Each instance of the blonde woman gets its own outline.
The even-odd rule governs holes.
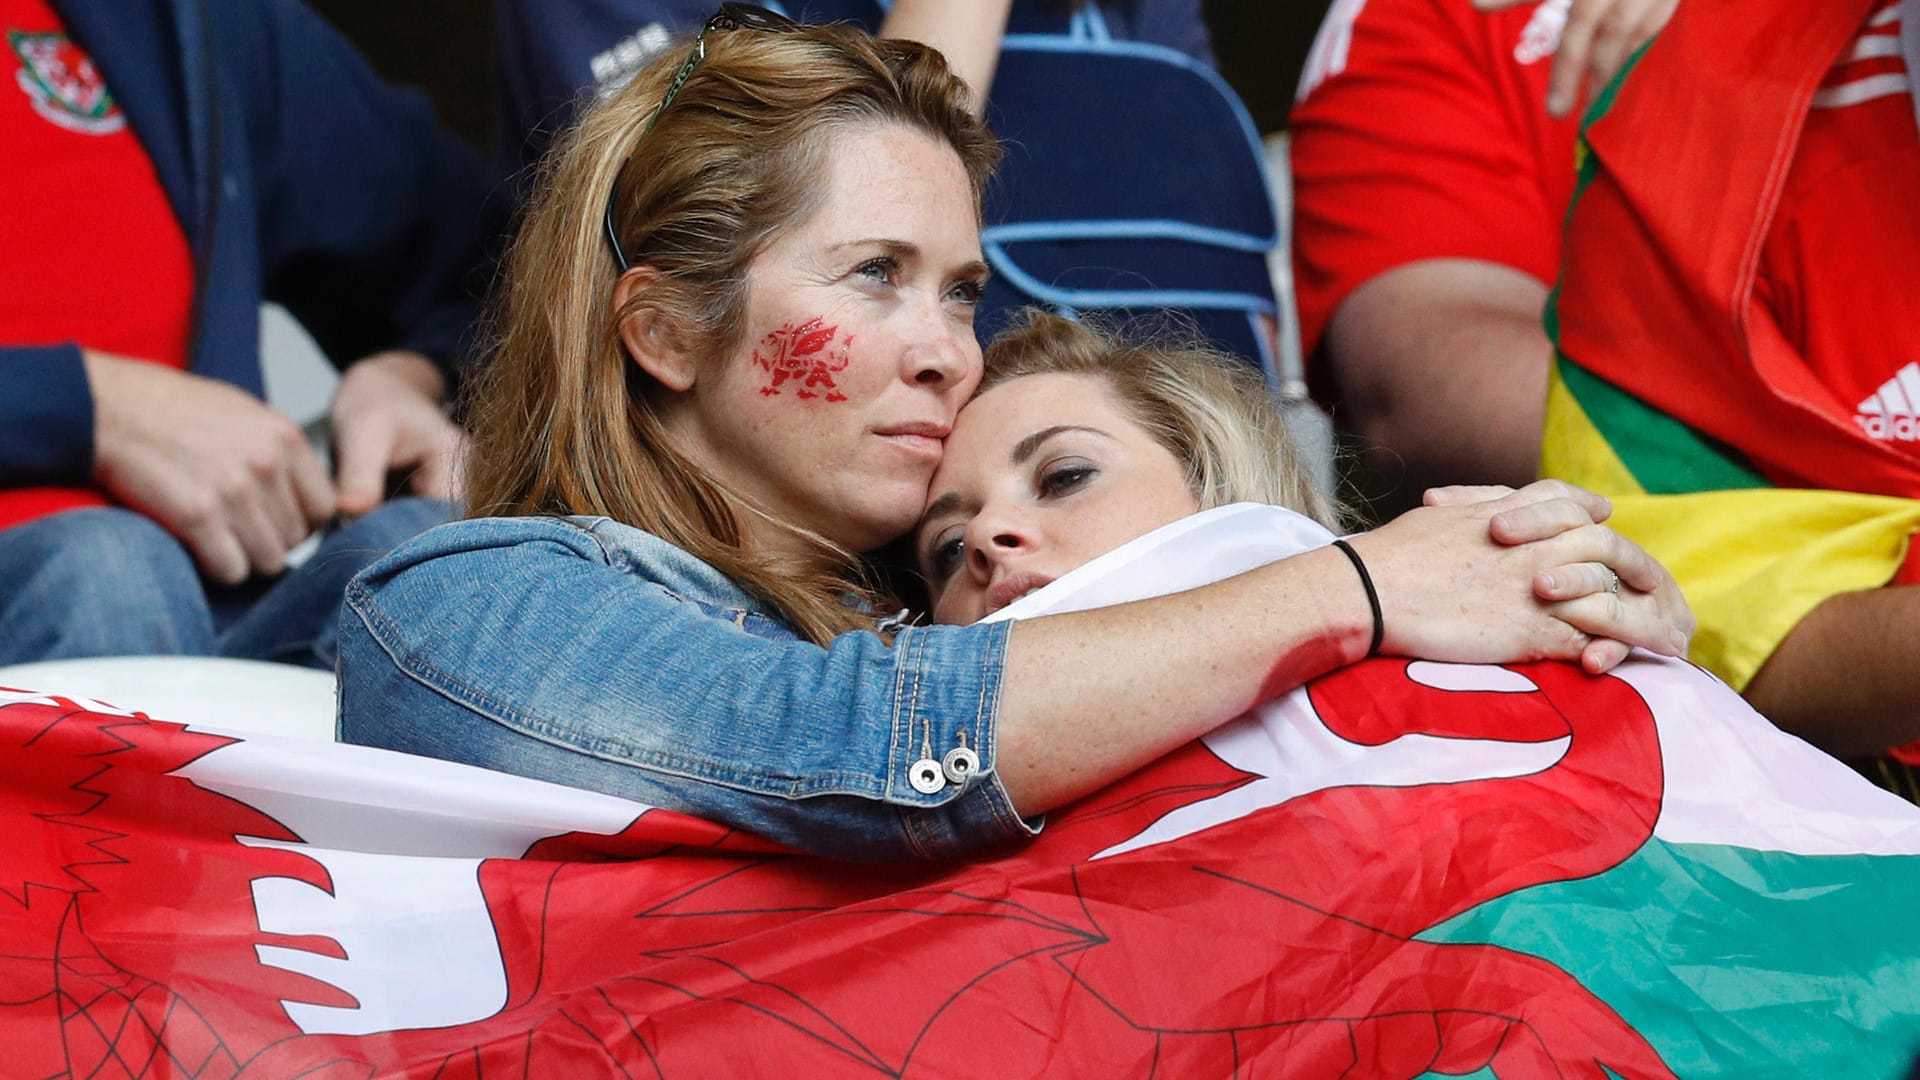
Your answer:
[[[1242,501],[1292,509],[1327,529],[1341,532],[1340,514],[1312,484],[1295,453],[1274,399],[1260,376],[1244,363],[1199,344],[1117,334],[1036,310],[987,350],[981,388],[958,417],[916,535],[915,552],[936,622],[955,624],[976,622],[1124,543],[1196,512]],[[1602,561],[1553,566],[1536,584],[1536,594],[1574,621],[1617,602],[1615,573]],[[1594,671],[1610,668],[1626,657],[1625,643],[1609,639],[1592,642],[1581,658]],[[1689,616],[1663,569],[1632,588],[1665,595],[1682,624]],[[1443,489],[1430,494],[1437,503],[1501,497],[1506,489]],[[1572,546],[1584,542],[1569,532],[1553,542]],[[1590,525],[1596,541],[1606,542],[1605,527]]]
[[[1377,623],[1353,567],[1337,551],[1305,555],[1195,593],[1012,627],[897,627],[856,555],[912,531],[955,416],[981,377],[971,312],[985,275],[977,234],[980,190],[998,151],[937,52],[839,27],[800,28],[756,9],[727,4],[697,41],[590,108],[546,163],[508,264],[490,371],[473,392],[472,519],[433,531],[369,569],[350,587],[341,643],[341,737],[619,794],[750,830],[811,851],[856,858],[951,857],[1030,837],[1041,814],[1368,648]],[[1676,652],[1679,623],[1661,596],[1592,611],[1549,608],[1531,595],[1533,577],[1553,564],[1605,560],[1633,583],[1659,573],[1638,551],[1593,524],[1605,503],[1566,486],[1543,486],[1481,504],[1439,507],[1356,540],[1392,608],[1383,647],[1436,658],[1489,660],[1579,655],[1594,634]]]
[[[958,417],[916,536],[915,555],[935,621],[956,625],[974,622],[1125,542],[1196,512],[1238,502],[1264,503],[1294,510],[1331,530],[1342,531],[1340,516],[1300,464],[1278,408],[1262,377],[1245,363],[1196,343],[1116,334],[1035,310],[987,350],[981,389]]]

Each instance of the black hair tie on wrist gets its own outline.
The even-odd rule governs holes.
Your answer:
[[[1382,610],[1378,595],[1369,573],[1361,558],[1345,539],[1336,539],[1331,542],[1343,552],[1352,563],[1364,588],[1373,620],[1373,629],[1367,657],[1377,656],[1383,641],[1384,625]]]

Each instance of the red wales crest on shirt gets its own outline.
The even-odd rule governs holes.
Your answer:
[[[84,134],[109,134],[125,128],[125,116],[108,91],[92,59],[63,33],[7,31],[7,42],[20,64],[15,73],[15,81],[28,96],[36,112],[61,127]]]

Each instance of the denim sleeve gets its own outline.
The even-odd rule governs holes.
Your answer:
[[[995,731],[1008,625],[907,628],[889,645],[869,632],[843,634],[826,648],[749,633],[746,613],[729,613],[675,596],[631,568],[604,561],[590,539],[558,529],[541,541],[421,553],[419,541],[369,569],[349,587],[340,640],[342,740],[438,757],[618,795],[740,828],[810,852],[844,858],[944,858],[965,855],[1030,836],[1037,830],[1013,809],[997,773]],[[925,794],[910,782],[914,763],[968,747],[980,762],[972,778]]]

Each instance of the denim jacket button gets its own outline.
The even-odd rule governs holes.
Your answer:
[[[941,767],[947,781],[956,785],[965,785],[978,770],[979,762],[977,754],[969,748],[962,746],[949,751],[942,760]]]
[[[913,763],[909,769],[909,778],[912,787],[921,794],[931,795],[940,791],[948,784],[941,763],[931,758],[923,758]]]

